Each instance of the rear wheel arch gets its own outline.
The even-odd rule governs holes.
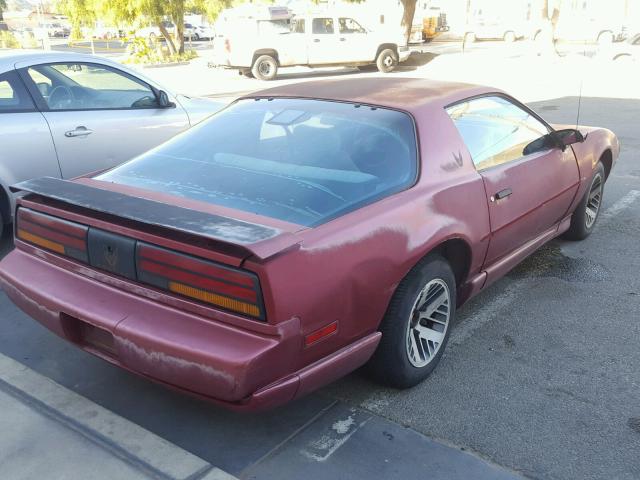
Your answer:
[[[468,278],[471,262],[471,247],[466,241],[458,237],[454,237],[447,240],[428,252],[424,257],[434,254],[438,254],[446,260],[453,270],[456,281],[456,286],[458,290]]]
[[[279,58],[278,53],[275,49],[259,49],[254,52],[252,60],[252,66],[253,66],[258,58],[263,55],[267,55],[273,57],[276,61],[278,65],[279,66],[280,66],[280,62]]]
[[[391,49],[397,56],[398,54],[398,47],[396,44],[390,43],[385,43],[378,46],[374,60],[375,61],[383,50],[387,49]]]
[[[610,149],[607,148],[602,154],[600,157],[599,161],[603,164],[605,171],[605,180],[608,179],[610,173],[612,169],[613,163],[613,155]]]

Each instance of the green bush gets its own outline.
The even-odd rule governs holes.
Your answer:
[[[126,51],[127,57],[125,61],[128,63],[145,64],[158,64],[188,61],[198,56],[195,50],[188,50],[181,54],[177,54],[171,55],[167,47],[160,42],[152,42],[147,39],[139,37],[128,38],[129,42]]]
[[[15,48],[21,48],[21,45],[17,38],[10,32],[6,31],[0,31],[0,48],[10,49]]]

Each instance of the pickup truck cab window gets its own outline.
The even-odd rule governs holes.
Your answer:
[[[314,18],[312,22],[312,34],[334,34],[334,26],[332,18]]]
[[[530,113],[503,97],[497,96],[486,96],[459,103],[446,110],[455,124],[465,143],[468,148],[477,169],[481,170],[516,160],[523,157],[525,147],[549,133],[549,128]]]
[[[357,22],[351,18],[342,17],[338,19],[339,25],[339,34],[361,34],[366,33],[366,30]]]

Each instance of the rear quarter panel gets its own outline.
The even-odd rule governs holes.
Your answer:
[[[485,193],[481,177],[477,174],[454,126],[442,108],[422,111],[416,118],[420,143],[420,176],[414,187],[319,226],[300,233],[301,243],[298,249],[286,252],[262,264],[250,259],[245,265],[262,274],[266,308],[269,321],[277,323],[293,317],[299,317],[303,336],[335,321],[339,322],[337,334],[305,349],[301,342],[300,368],[376,330],[400,281],[426,254],[448,239],[457,238],[465,241],[471,248],[470,276],[479,271],[485,257],[490,228]]]

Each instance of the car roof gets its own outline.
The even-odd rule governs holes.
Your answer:
[[[392,108],[412,112],[416,112],[429,105],[445,106],[463,99],[487,93],[502,93],[500,90],[482,86],[417,78],[391,77],[380,77],[337,79],[325,79],[321,81],[310,81],[290,84],[255,92],[243,98],[288,97],[330,100],[360,103]]]
[[[84,61],[85,62],[97,62],[116,66],[117,64],[105,58],[86,54],[70,52],[58,52],[38,50],[8,50],[0,52],[0,71],[5,71],[13,68],[14,64],[20,62],[33,62],[34,64],[48,62]]]

